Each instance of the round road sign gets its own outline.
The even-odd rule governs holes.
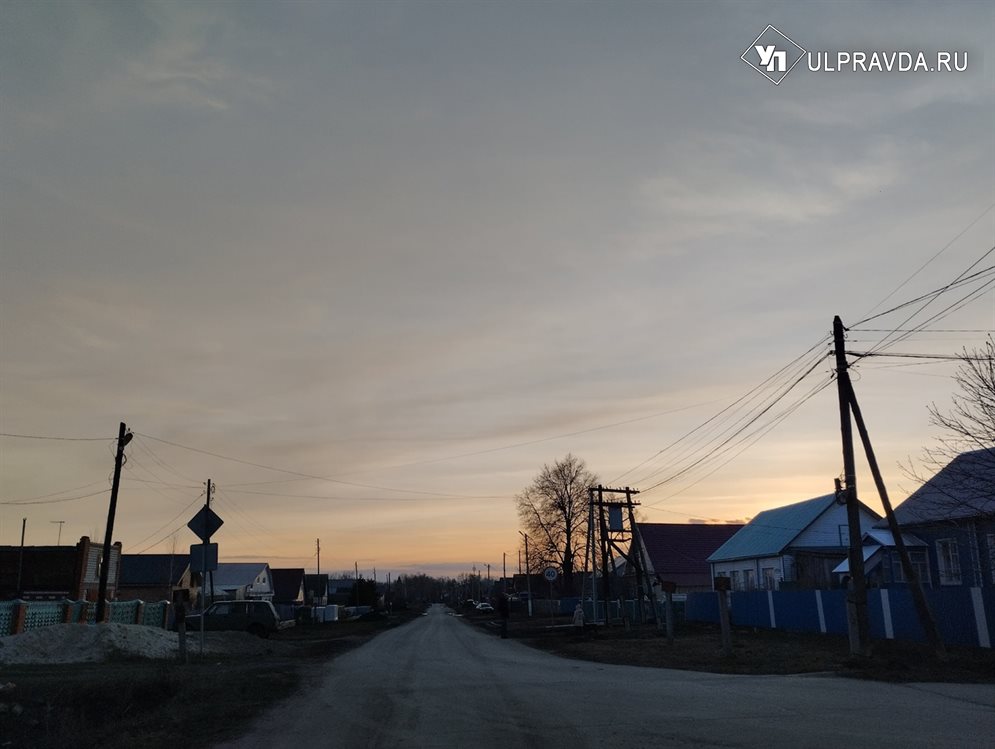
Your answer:
[[[548,567],[543,570],[543,575],[546,580],[551,583],[557,579],[558,575],[558,571],[553,567]]]

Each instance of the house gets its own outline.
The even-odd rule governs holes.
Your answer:
[[[315,606],[325,606],[328,602],[328,574],[304,574],[304,586],[305,604]]]
[[[74,546],[0,546],[0,599],[21,598],[25,600],[58,600],[67,599],[96,601],[99,588],[100,569],[103,562],[103,545],[93,544],[86,535]],[[117,591],[121,554],[121,543],[112,544],[107,581],[107,599],[114,600]]]
[[[708,557],[712,576],[729,576],[733,590],[774,590],[831,588],[834,582],[833,569],[847,556],[849,538],[846,507],[838,502],[833,493],[760,513]],[[858,503],[861,533],[871,530],[880,517],[862,503]]]
[[[118,589],[118,600],[171,601],[173,590],[177,588],[183,573],[190,561],[188,554],[131,554],[122,556],[120,583]]]
[[[892,533],[887,530],[875,528],[864,533],[862,541],[865,577],[867,586],[871,588],[879,588],[903,586],[908,583]],[[918,578],[926,587],[930,585],[929,563],[927,545],[923,540],[911,534],[902,533],[902,540]],[[840,563],[833,571],[840,581],[841,587],[843,578],[849,575],[849,559]]]
[[[995,448],[961,453],[924,484],[895,509],[896,520],[904,532],[909,531],[927,544],[930,586],[995,587]]]
[[[745,526],[741,524],[688,524],[666,523],[636,523],[637,532],[634,536],[631,553],[642,560],[652,579],[675,584],[677,593],[708,591],[712,589],[712,576],[708,557]]]
[[[332,604],[344,606],[349,605],[350,599],[356,580],[351,578],[331,578],[328,580],[327,597],[327,604]]]
[[[248,563],[219,563],[216,570],[205,575],[199,572],[194,572],[189,564],[185,569],[178,586],[191,590],[191,599],[199,607],[201,603],[200,597],[202,590],[209,602],[213,600],[240,600],[249,599],[272,600],[273,592],[271,571],[267,562],[250,562]],[[214,594],[211,593],[212,577]]]
[[[271,572],[273,593],[272,600],[274,604],[303,605],[305,599],[304,576],[304,568],[273,568]]]

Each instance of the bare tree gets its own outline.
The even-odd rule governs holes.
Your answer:
[[[948,434],[940,438],[940,445],[949,457],[965,451],[982,449],[995,450],[995,344],[989,336],[984,348],[971,351],[964,350],[964,361],[954,376],[954,380],[960,391],[952,397],[953,403],[950,412],[942,412],[934,403],[929,409],[932,424],[944,430]]]
[[[588,520],[588,490],[597,484],[598,478],[588,471],[583,460],[569,454],[551,465],[545,465],[529,486],[516,496],[517,508],[522,528],[530,537],[530,567],[534,572],[544,565],[554,564],[560,568],[564,589],[572,590],[573,574],[577,561],[583,562]]]
[[[991,514],[995,481],[995,344],[990,336],[983,348],[963,351],[963,361],[953,378],[958,390],[952,397],[951,409],[944,411],[934,404],[928,408],[931,423],[943,430],[934,446],[923,449],[923,473],[934,474],[945,468],[942,480],[934,479],[931,484],[934,502],[945,507],[951,517]],[[910,469],[908,473],[920,483],[926,483],[924,476]]]

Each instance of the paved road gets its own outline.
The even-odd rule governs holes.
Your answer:
[[[948,747],[959,749],[995,746],[995,689],[990,685],[892,685],[821,676],[727,676],[571,661],[536,651],[517,642],[486,635],[435,606],[424,616],[330,662],[320,686],[275,708],[257,721],[249,735],[225,747],[272,749],[312,747],[472,747],[500,749],[566,747],[573,749],[616,747],[788,747],[795,749],[850,747]]]

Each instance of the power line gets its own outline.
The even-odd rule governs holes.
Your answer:
[[[206,455],[220,459],[262,469],[310,479],[356,487],[391,492],[439,497],[493,499],[503,499],[495,495],[489,496],[474,495],[471,497],[435,492],[394,488],[348,481],[281,468],[232,457],[194,447],[184,445],[147,434],[136,433],[143,437],[175,447]]]
[[[0,505],[14,506],[44,504],[51,504],[79,500],[108,493],[112,490],[110,488],[82,495],[55,499],[39,500],[0,501]]]
[[[35,435],[11,433],[0,433],[0,437],[39,440],[66,441],[106,441],[113,440],[115,437],[71,437],[48,435]]]
[[[662,455],[674,447],[719,419],[728,412],[732,412],[741,404],[750,402],[756,395],[821,346],[827,342],[829,335],[822,338],[803,353],[766,378],[760,383],[701,424],[687,432],[646,459],[616,477],[608,483],[617,484],[621,479]]]
[[[985,208],[981,213],[931,257],[883,299],[869,311],[872,312],[886,302],[899,291],[903,288],[937,258],[953,245],[960,238],[975,225],[988,213],[995,207],[995,202]]]

